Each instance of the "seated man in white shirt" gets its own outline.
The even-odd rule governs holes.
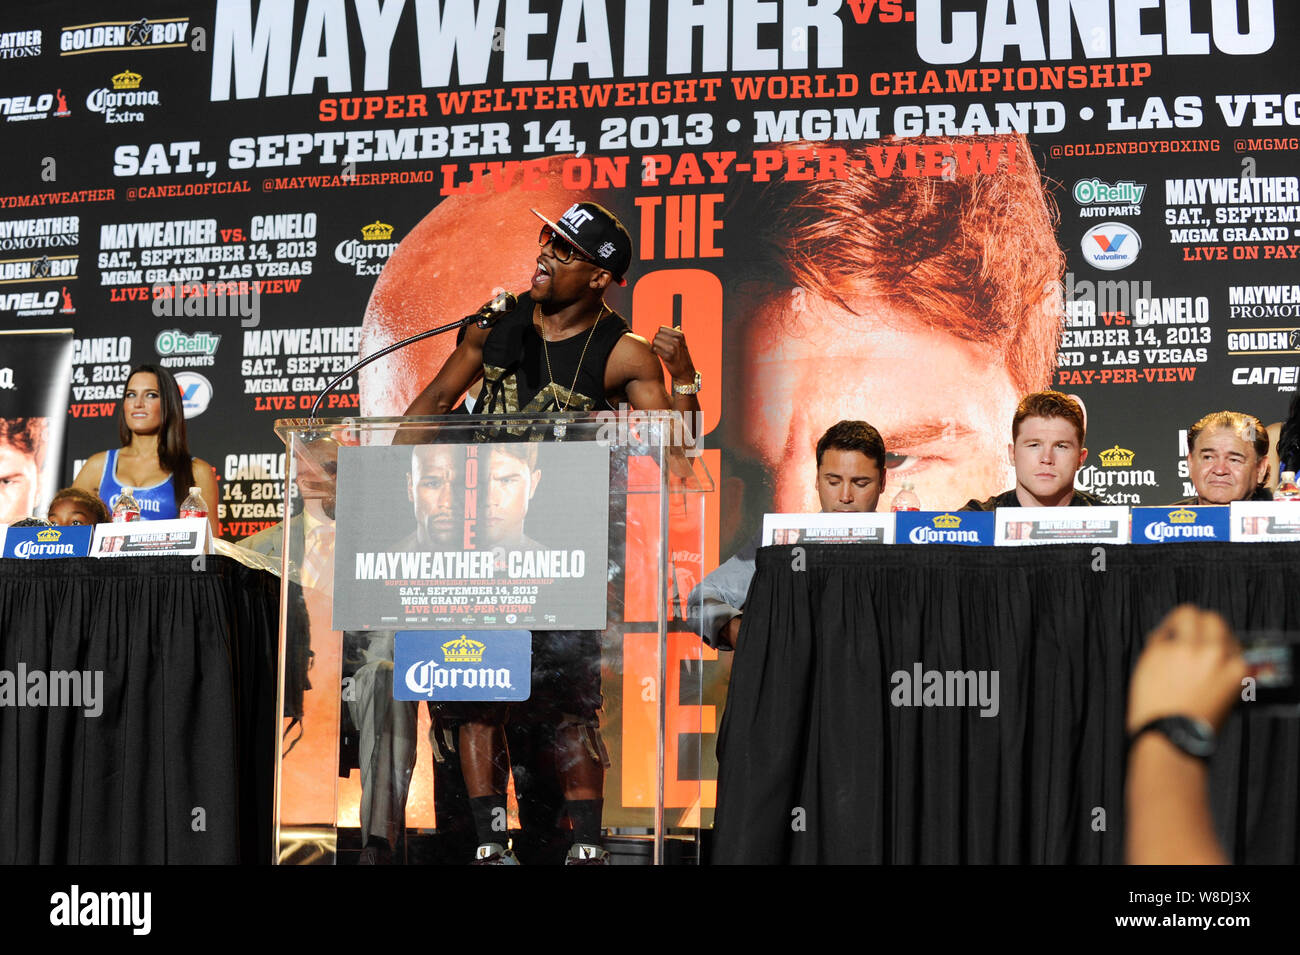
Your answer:
[[[886,452],[882,438],[875,428],[863,421],[840,421],[827,430],[818,441],[816,449],[816,485],[822,512],[874,512],[886,484]],[[755,570],[755,557],[759,541],[755,540],[708,575],[691,593],[688,602],[690,624],[710,646],[720,649],[735,649],[738,638],[743,608]]]

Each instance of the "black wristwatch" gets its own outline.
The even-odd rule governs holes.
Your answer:
[[[1166,716],[1149,722],[1130,735],[1129,742],[1130,749],[1142,735],[1149,731],[1159,732],[1169,740],[1173,745],[1186,754],[1202,760],[1207,760],[1215,752],[1217,744],[1216,734],[1213,728],[1205,721],[1185,716]]]

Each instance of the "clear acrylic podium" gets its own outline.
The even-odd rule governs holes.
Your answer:
[[[286,446],[278,705],[280,710],[273,843],[278,864],[354,863],[468,864],[479,842],[467,798],[489,765],[508,782],[508,809],[497,842],[512,845],[523,864],[559,864],[572,841],[564,811],[565,793],[586,799],[574,779],[603,781],[602,841],[613,863],[697,863],[700,831],[711,819],[716,784],[703,741],[716,731],[714,707],[704,705],[701,660],[713,658],[687,623],[686,597],[703,576],[704,494],[713,483],[679,416],[672,411],[528,416],[280,420],[275,427]],[[394,669],[394,652],[434,630],[458,647],[482,646],[475,633],[499,629],[527,630],[532,639],[532,690],[526,702],[470,704],[394,699],[414,686],[415,668]],[[488,763],[464,734],[465,711],[474,724],[503,724],[504,752]],[[566,711],[589,706],[598,654],[598,733]],[[582,639],[580,653],[552,653],[565,633]]]

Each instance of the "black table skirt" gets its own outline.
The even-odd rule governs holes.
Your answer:
[[[1184,544],[1095,548],[1091,544],[989,549],[914,545],[771,547],[759,551],[718,743],[720,766],[713,860],[725,863],[1122,863],[1127,681],[1147,633],[1172,607],[1187,601],[1220,611],[1237,630],[1300,629],[1300,545]],[[1219,836],[1235,862],[1294,864],[1300,857],[1300,721],[1266,716],[1242,702],[1226,726],[1211,768],[1211,799]],[[977,708],[891,706],[891,674],[920,662],[926,670],[997,670],[1001,704],[996,717],[979,717]]]
[[[269,861],[276,729],[275,685],[279,579],[223,557],[208,556],[199,567],[191,557],[0,561],[0,667],[16,675],[20,661],[28,670],[103,671],[103,711],[95,718],[73,708],[0,706],[0,863],[224,863]]]

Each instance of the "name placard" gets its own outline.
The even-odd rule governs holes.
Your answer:
[[[996,545],[1001,546],[1023,546],[1088,542],[1093,543],[1125,544],[1129,543],[1129,508],[1122,506],[1099,507],[1018,508],[997,508],[996,513]]]
[[[90,525],[43,527],[22,527],[0,528],[0,539],[3,543],[0,555],[6,558],[31,559],[74,557],[88,556],[95,527]]]
[[[764,515],[762,546],[806,543],[865,543],[892,544],[895,538],[895,513],[852,512],[847,513],[783,514],[768,514]]]
[[[96,525],[90,557],[114,557],[206,554],[210,552],[210,524],[206,518],[186,518],[160,521],[141,521]]]
[[[1137,507],[1132,509],[1132,543],[1139,544],[1198,541],[1228,541],[1230,537],[1230,517],[1229,508],[1215,505],[1195,505],[1197,506]]]
[[[1300,502],[1286,501],[1241,501],[1230,504],[1231,542],[1291,542],[1300,541]]]
[[[993,546],[995,539],[995,516],[993,512],[898,511],[895,515],[896,520],[895,539],[898,544],[952,544],[968,546]]]

